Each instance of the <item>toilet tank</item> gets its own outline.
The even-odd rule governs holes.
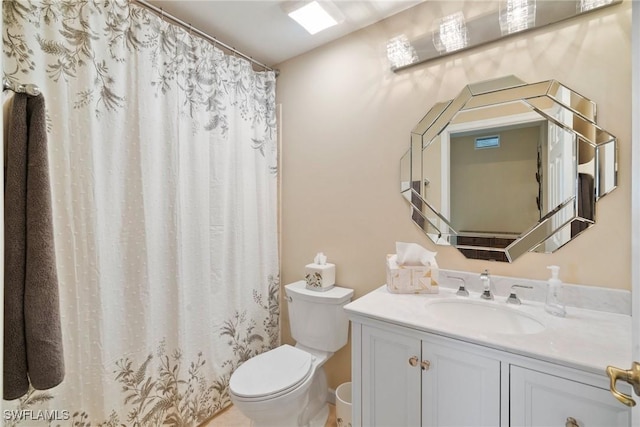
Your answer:
[[[348,336],[349,321],[343,306],[350,302],[353,295],[353,290],[337,286],[325,291],[317,291],[306,289],[306,281],[299,281],[285,286],[285,290],[288,302],[288,309],[291,333],[296,342],[310,348],[330,352],[334,352],[346,345]]]

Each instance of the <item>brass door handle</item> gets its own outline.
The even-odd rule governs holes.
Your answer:
[[[425,371],[429,370],[430,366],[430,361],[426,360],[423,360],[421,363],[421,368],[424,372]]]
[[[579,425],[577,421],[572,417],[568,417],[565,424],[565,427],[579,427]]]
[[[610,391],[619,401],[626,405],[631,407],[636,405],[636,403],[630,395],[627,395],[617,390],[616,385],[617,380],[623,380],[632,385],[636,395],[640,395],[640,363],[633,361],[631,370],[623,370],[616,367],[609,366],[605,369],[610,379]]]
[[[417,366],[419,358],[416,356],[412,356],[409,360],[409,364],[413,367]]]

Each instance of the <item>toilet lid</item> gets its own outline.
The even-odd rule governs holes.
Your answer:
[[[237,396],[248,398],[258,398],[278,394],[295,387],[309,377],[312,366],[312,355],[304,351],[286,344],[250,359],[242,364],[232,375],[230,379],[230,391]]]

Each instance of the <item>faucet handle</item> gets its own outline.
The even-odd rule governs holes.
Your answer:
[[[494,298],[491,285],[491,282],[488,269],[485,269],[483,273],[480,274],[480,279],[483,284],[483,291],[481,295],[481,298],[487,300],[493,300]]]
[[[520,305],[521,301],[518,297],[515,292],[515,288],[533,289],[533,287],[528,285],[515,284],[511,286],[511,289],[510,294],[508,297],[506,301],[506,303],[511,304]]]
[[[451,279],[453,279],[461,282],[458,289],[456,293],[459,296],[465,296],[465,297],[469,296],[469,293],[467,289],[466,291],[466,282],[464,278],[463,277],[455,276],[447,276]]]

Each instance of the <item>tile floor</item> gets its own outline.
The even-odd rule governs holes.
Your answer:
[[[232,405],[226,409],[209,421],[199,427],[250,427],[250,420]],[[330,413],[325,427],[336,427],[335,406],[331,404],[329,404]]]

